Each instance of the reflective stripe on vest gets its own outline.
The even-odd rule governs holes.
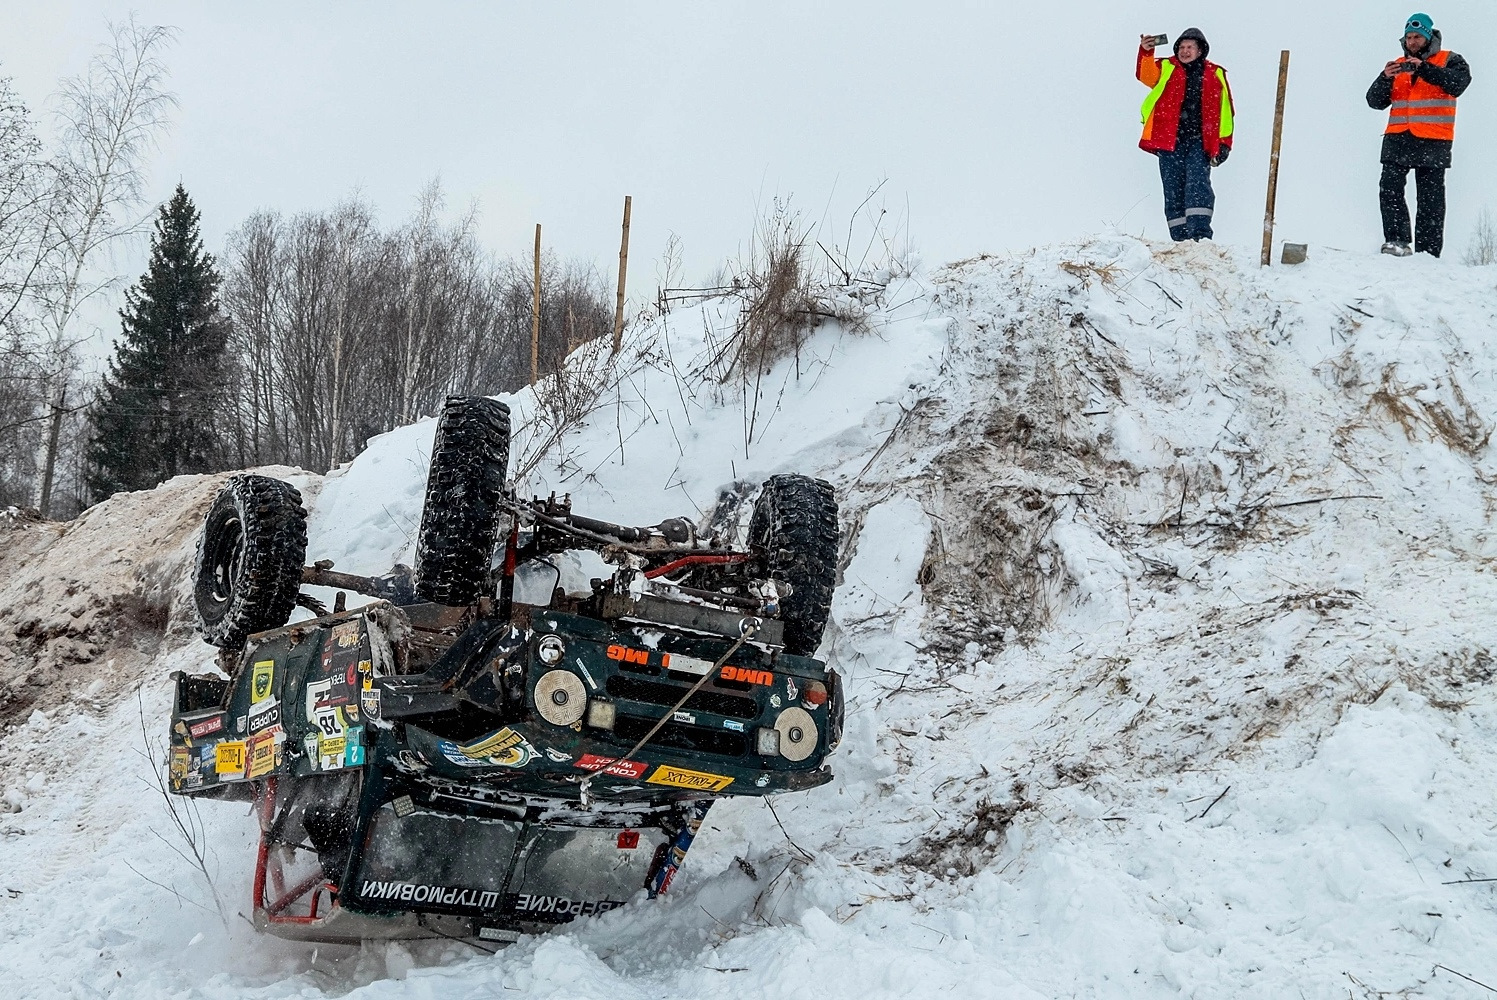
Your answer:
[[[1456,116],[1456,99],[1432,83],[1421,79],[1414,79],[1410,73],[1395,76],[1386,134],[1408,132],[1419,138],[1453,141]],[[1449,51],[1440,51],[1426,62],[1444,68],[1449,58]]]
[[[1162,96],[1174,72],[1174,63],[1169,60],[1164,60],[1161,65],[1161,70],[1159,80],[1144,100],[1141,110],[1141,121],[1145,124],[1144,138],[1152,138],[1152,118],[1155,107]]]
[[[1234,133],[1234,124],[1231,100],[1224,70],[1218,67],[1216,73],[1222,89],[1220,124],[1220,138],[1230,138]]]

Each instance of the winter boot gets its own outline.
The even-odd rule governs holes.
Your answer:
[[[1381,251],[1383,254],[1401,257],[1411,256],[1413,252],[1412,248],[1406,243],[1387,242],[1382,245]]]

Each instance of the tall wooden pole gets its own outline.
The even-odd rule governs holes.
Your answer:
[[[38,508],[41,517],[49,519],[55,470],[55,465],[66,398],[66,372],[58,375],[60,383],[52,408],[50,427]]]
[[[625,293],[632,196],[626,196],[624,206],[621,249],[619,257],[619,271],[616,312],[612,345],[612,353],[617,354],[620,350],[624,317]]]
[[[1271,259],[1282,129],[1290,54],[1289,50],[1282,50],[1280,61],[1267,194],[1261,260],[1261,266],[1269,266]]]
[[[534,254],[534,275],[532,331],[530,359],[530,383],[533,387],[538,380],[539,342],[541,307],[541,224],[536,224]]]

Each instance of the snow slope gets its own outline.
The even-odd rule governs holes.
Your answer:
[[[530,492],[571,492],[579,511],[628,523],[699,512],[725,484],[792,470],[830,478],[843,507],[843,577],[823,653],[849,681],[849,724],[832,785],[809,793],[718,805],[669,899],[633,905],[489,955],[448,943],[313,950],[255,936],[243,919],[254,825],[241,807],[210,803],[181,815],[206,851],[200,871],[154,783],[169,670],[207,666],[211,651],[182,634],[187,605],[179,591],[154,660],[139,662],[140,697],[106,711],[57,697],[0,741],[0,967],[23,997],[632,997],[1478,996],[1496,977],[1497,877],[1497,719],[1493,663],[1490,414],[1497,412],[1497,295],[1492,270],[1318,250],[1308,265],[1262,271],[1245,254],[1108,235],[1013,256],[974,259],[892,283],[864,333],[827,326],[750,394],[704,375],[733,311],[722,302],[675,312],[636,334],[621,375],[585,421],[556,439],[529,391],[515,396],[515,459]],[[298,480],[312,500],[312,553],[354,573],[410,561],[433,423],[385,434],[344,470]],[[118,557],[181,568],[192,550],[192,518],[149,532],[147,512],[205,505],[212,479],[114,498],[66,530],[77,535],[94,522],[143,526],[97,533]],[[105,578],[82,533],[70,549],[10,545],[8,594],[45,577]],[[69,613],[41,601],[38,621]]]

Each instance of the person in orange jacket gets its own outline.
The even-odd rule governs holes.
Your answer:
[[[1407,20],[1403,40],[1403,57],[1387,63],[1366,93],[1369,107],[1390,112],[1381,152],[1380,204],[1385,240],[1381,252],[1397,257],[1423,251],[1438,258],[1442,251],[1446,207],[1444,173],[1451,165],[1457,98],[1471,85],[1471,71],[1464,57],[1442,48],[1442,37],[1428,14],[1416,13]],[[1410,215],[1405,195],[1408,171],[1414,170],[1417,195],[1417,214],[1411,250]]]
[[[1234,107],[1225,69],[1207,60],[1210,47],[1202,31],[1190,27],[1175,40],[1172,57],[1164,60],[1154,58],[1155,37],[1142,35],[1135,74],[1151,90],[1142,107],[1143,133],[1139,147],[1158,156],[1164,192],[1165,212],[1171,236],[1175,241],[1211,239],[1215,197],[1211,182],[1211,169],[1226,161],[1233,141]]]

